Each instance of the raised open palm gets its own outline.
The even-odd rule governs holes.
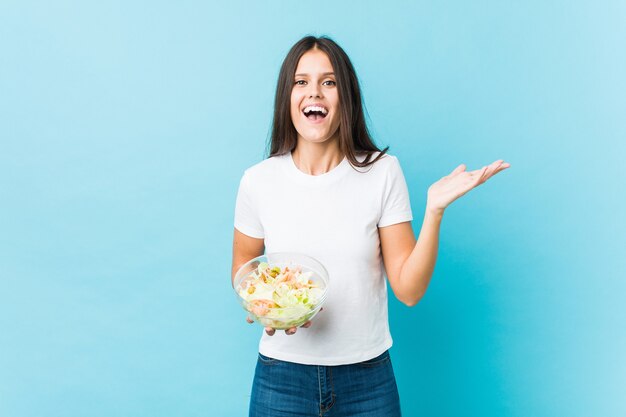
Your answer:
[[[510,164],[498,159],[491,164],[480,169],[472,171],[465,171],[466,167],[463,163],[457,167],[449,174],[431,185],[428,190],[427,207],[430,210],[443,212],[448,205],[472,189],[485,182],[491,177],[509,167]]]

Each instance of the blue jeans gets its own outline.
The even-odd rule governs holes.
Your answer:
[[[338,417],[342,416],[359,417],[396,417],[401,416],[398,391],[389,353],[388,350],[378,357],[362,362],[348,365],[326,366],[306,365],[283,361],[265,356],[259,353],[253,382],[249,417],[276,417],[293,416],[304,417],[309,416]]]

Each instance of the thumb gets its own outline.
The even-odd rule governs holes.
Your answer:
[[[466,167],[465,164],[461,164],[455,168],[449,175],[452,176],[464,171],[465,171]]]

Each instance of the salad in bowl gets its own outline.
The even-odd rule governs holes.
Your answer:
[[[297,253],[282,252],[266,254],[252,259],[240,267],[233,280],[233,288],[243,308],[247,311],[250,318],[266,327],[277,329],[287,329],[300,326],[313,318],[320,310],[326,298],[329,280],[328,273],[323,265],[318,261],[306,255]]]

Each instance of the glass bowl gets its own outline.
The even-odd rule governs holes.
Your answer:
[[[240,267],[233,280],[233,288],[240,303],[247,312],[250,318],[266,327],[271,327],[277,329],[286,329],[300,326],[313,318],[319,311],[327,296],[329,277],[326,268],[317,260],[304,254],[292,252],[282,252],[278,253],[269,253],[252,259]]]

